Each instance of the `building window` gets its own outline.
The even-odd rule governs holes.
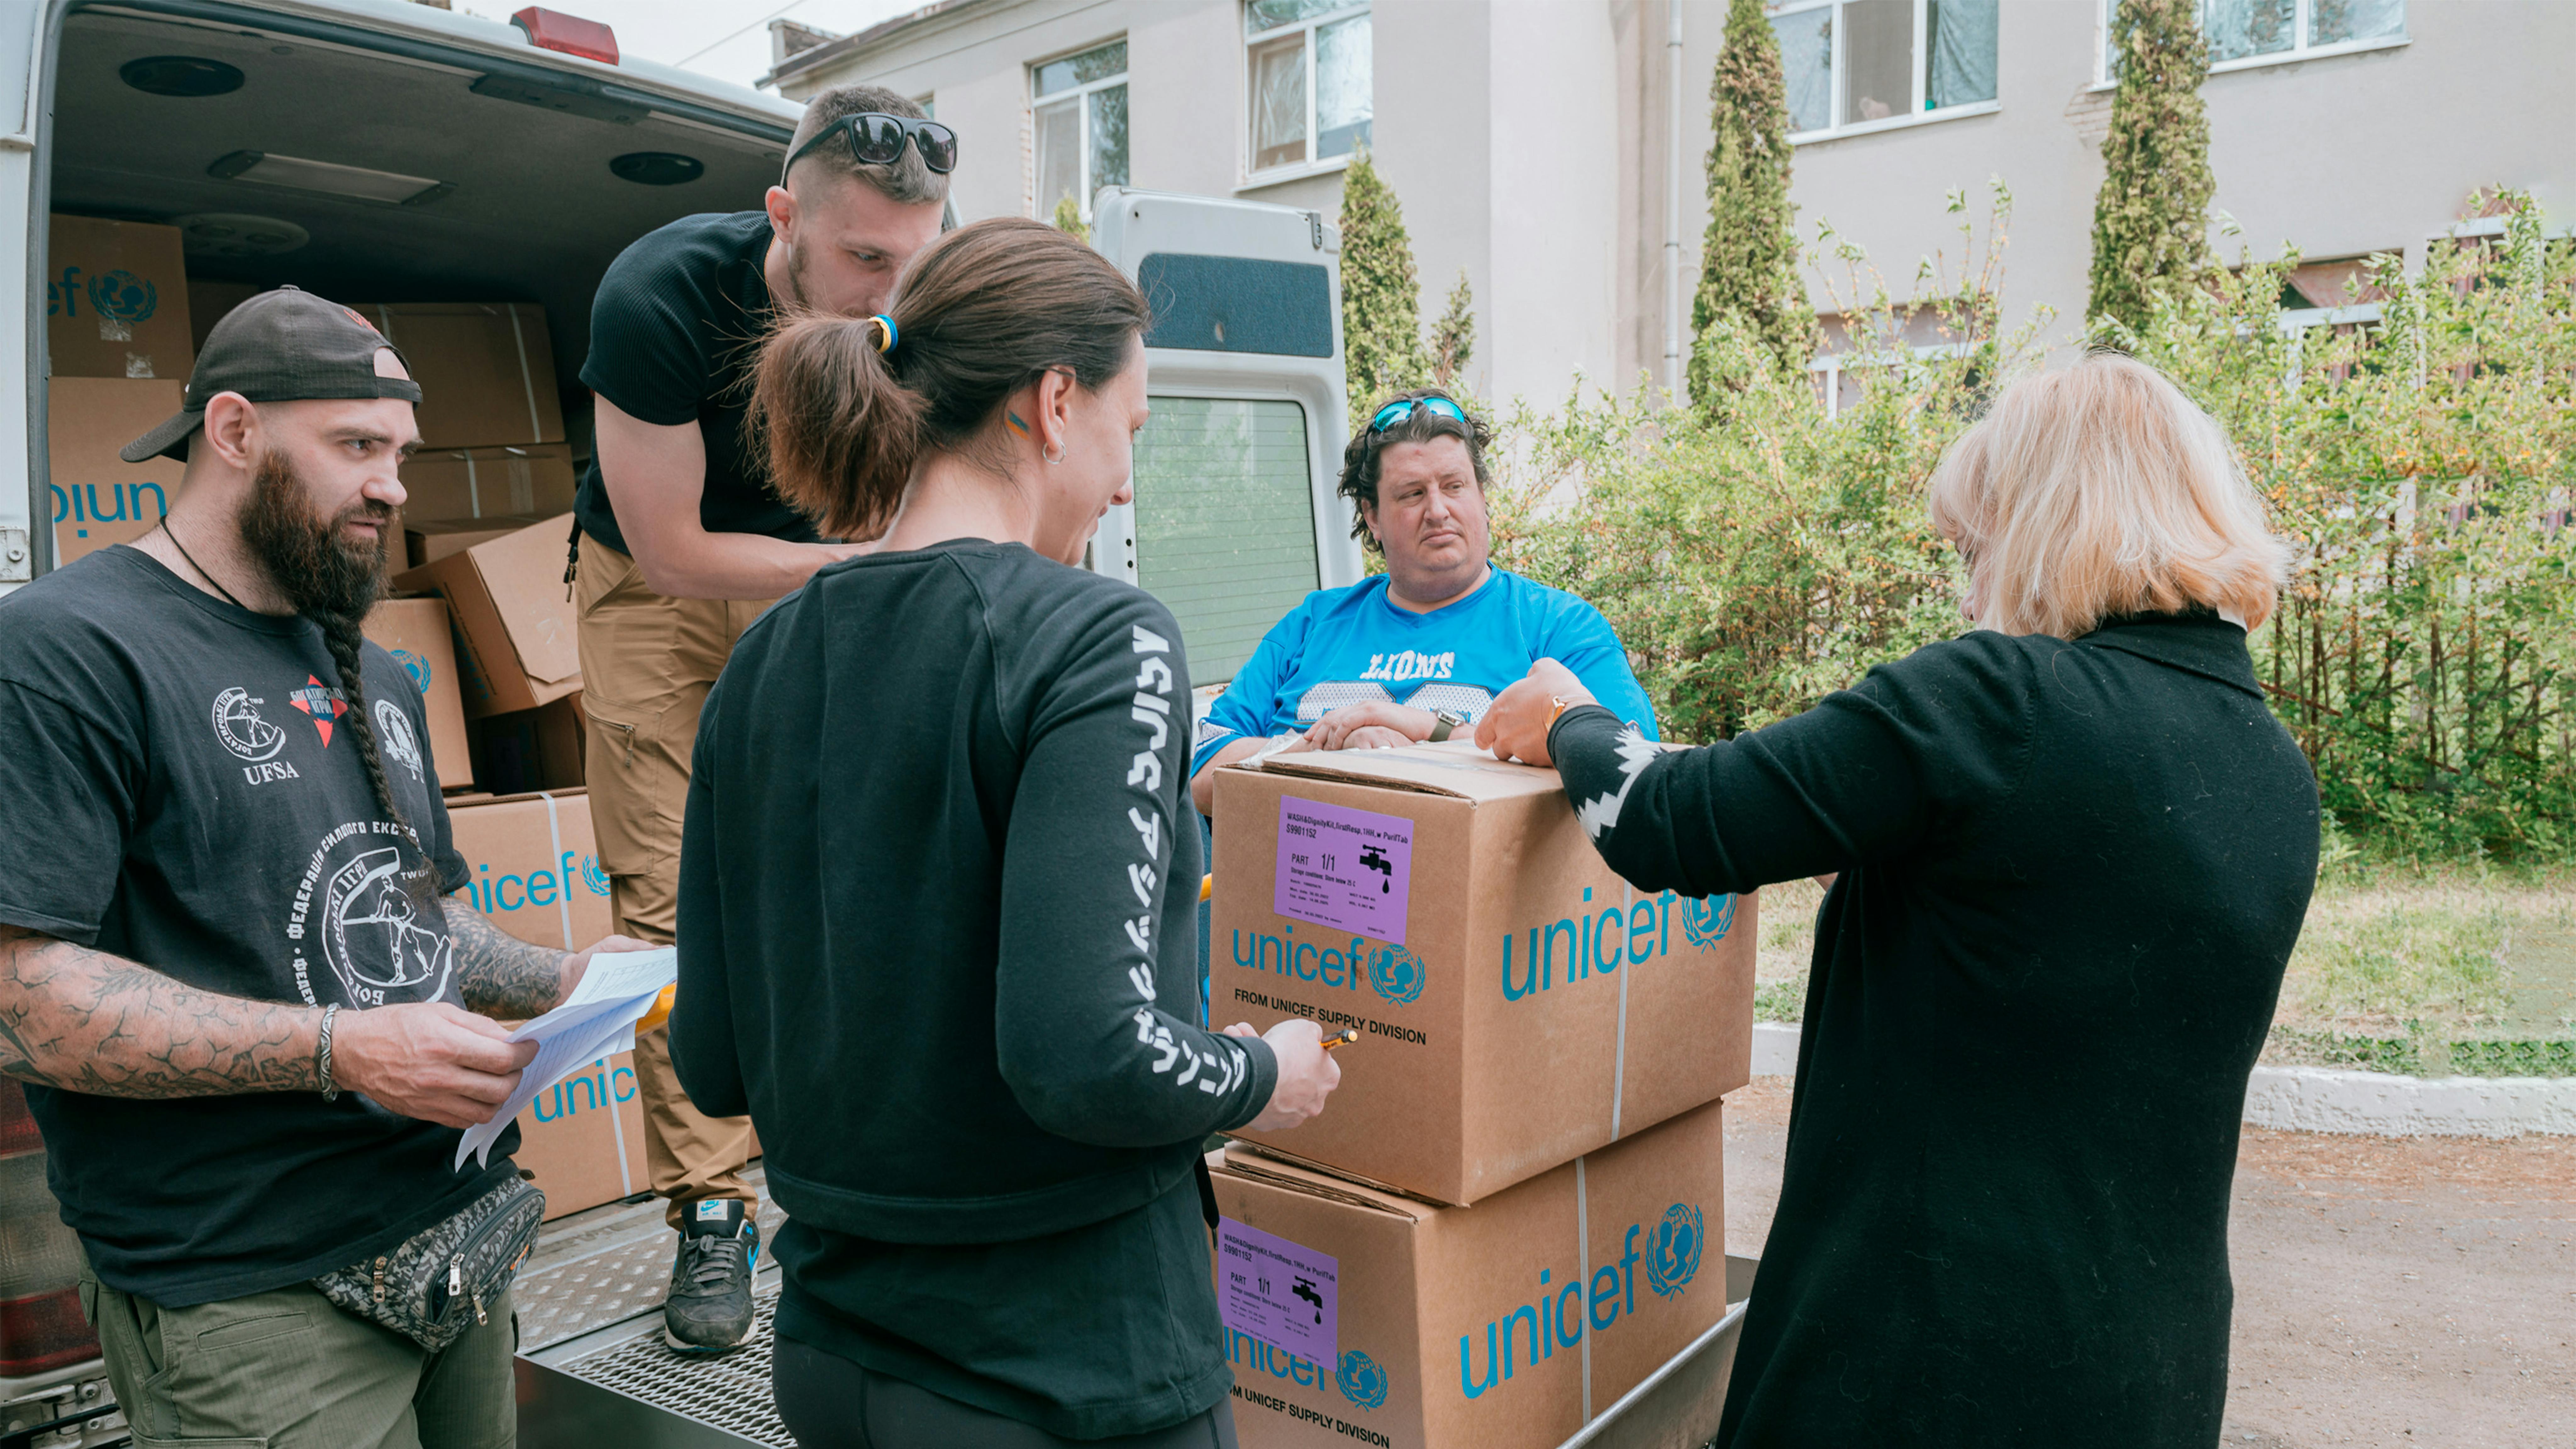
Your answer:
[[[1035,216],[1050,217],[1063,197],[1073,196],[1084,219],[1089,221],[1094,195],[1102,188],[1129,184],[1127,42],[1123,39],[1031,67],[1035,130]]]
[[[1369,142],[1373,112],[1371,18],[1368,6],[1343,0],[1247,0],[1244,10],[1249,104],[1248,171],[1257,174],[1316,164],[1343,157]]]
[[[1792,139],[1820,139],[1858,128],[1992,108],[1997,99],[1997,0],[1792,0],[1773,9],[1771,21],[1780,44]]]
[[[2283,61],[2403,43],[2405,39],[2405,0],[2201,0],[2200,15],[2213,71],[2279,63]],[[2120,55],[2117,26],[2118,0],[2103,0],[2102,78],[2106,84],[2117,77]]]

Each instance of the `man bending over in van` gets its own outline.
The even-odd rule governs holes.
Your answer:
[[[596,456],[576,495],[578,647],[590,733],[588,780],[597,844],[620,930],[665,945],[674,939],[682,814],[701,705],[747,624],[823,566],[866,549],[828,542],[768,489],[742,427],[755,345],[782,307],[864,317],[884,310],[903,263],[939,234],[957,139],[908,100],[873,86],[830,89],[810,100],[764,211],[689,216],[640,238],[611,265],[598,290],[582,381],[596,393]],[[666,1340],[682,1352],[720,1352],[739,1344],[752,1326],[757,1194],[741,1175],[752,1144],[748,1118],[713,1119],[695,1110],[672,1071],[666,1031],[639,1035],[633,1059],[644,1109],[650,1181],[680,1233],[665,1310]]]
[[[1212,813],[1214,768],[1247,757],[1274,738],[1294,734],[1290,748],[1344,749],[1468,737],[1492,701],[1540,658],[1554,658],[1573,671],[1603,703],[1655,739],[1653,712],[1607,620],[1590,603],[1490,565],[1486,497],[1488,428],[1443,392],[1427,389],[1392,397],[1347,447],[1338,489],[1355,507],[1354,535],[1385,557],[1386,571],[1348,587],[1315,591],[1270,630],[1198,729],[1193,756],[1192,796],[1201,814]]]
[[[0,1073],[21,1083],[50,1153],[50,1184],[86,1255],[79,1292],[137,1443],[261,1444],[273,1449],[495,1449],[515,1443],[509,1256],[533,1234],[536,1204],[509,1160],[517,1129],[505,1130],[486,1164],[455,1165],[460,1129],[491,1117],[534,1052],[489,1018],[538,1016],[577,981],[589,958],[511,939],[466,903],[467,865],[452,847],[419,690],[360,624],[382,589],[398,459],[415,444],[417,387],[376,329],[342,307],[288,287],[243,302],[208,337],[177,415],[121,451],[129,463],[164,454],[187,462],[179,497],[156,532],[74,562],[0,601],[0,1027]],[[453,1251],[497,1216],[510,1252],[458,1268],[459,1307],[440,1331],[400,1312],[425,1282],[446,1289]]]

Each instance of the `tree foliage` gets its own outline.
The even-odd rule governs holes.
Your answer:
[[[1431,326],[1427,342],[1432,381],[1441,387],[1453,389],[1461,385],[1460,378],[1472,358],[1475,338],[1472,288],[1463,266],[1448,296],[1442,316]]]
[[[2215,184],[2209,165],[2208,125],[2199,87],[2207,71],[2207,48],[2198,19],[2199,0],[2119,0],[2114,22],[2119,74],[2102,151],[2106,172],[2095,202],[2088,315],[2134,328],[2144,325],[2151,297],[2196,282],[2211,266],[2206,227]]]
[[[1419,315],[1420,284],[1399,201],[1364,148],[1354,155],[1343,175],[1340,216],[1341,246],[1340,258],[1346,387],[1354,433],[1364,422],[1378,397],[1422,385],[1432,369],[1423,344]]]
[[[1688,364],[1689,395],[1704,410],[1719,408],[1725,395],[1747,385],[1742,367],[1757,366],[1783,381],[1802,377],[1815,345],[1815,320],[1803,283],[1790,194],[1791,149],[1779,44],[1760,0],[1732,0],[1724,40],[1713,73],[1710,92],[1713,139],[1705,164],[1710,214],[1691,319],[1696,343]]]
[[[1060,196],[1051,219],[1052,225],[1087,244],[1091,241],[1089,225],[1083,220],[1078,202],[1070,193]]]
[[[2576,437],[2576,247],[2546,241],[2528,198],[2504,197],[2505,236],[2438,246],[2416,277],[2384,257],[2352,301],[2378,303],[2380,320],[2286,334],[2278,305],[2292,256],[2150,295],[2141,325],[2113,333],[2219,419],[2300,560],[2296,581],[2250,648],[2273,707],[2316,767],[2332,833],[2376,857],[2576,860]],[[1956,551],[1927,527],[1923,491],[1942,452],[1984,407],[1997,381],[2037,362],[2036,323],[2007,336],[1994,331],[2004,197],[1999,188],[1993,231],[1950,272],[1927,271],[1904,302],[1877,294],[1847,311],[1858,344],[1842,358],[1859,391],[1829,420],[1809,379],[1781,379],[1742,332],[1715,339],[1744,380],[1724,417],[1578,398],[1552,417],[1516,412],[1493,448],[1496,562],[1589,598],[1617,627],[1672,739],[1719,739],[1795,713],[1879,663],[1958,632]],[[1917,357],[1902,324],[1927,304],[1960,324],[1955,347]]]

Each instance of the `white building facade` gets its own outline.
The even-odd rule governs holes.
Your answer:
[[[947,0],[872,29],[781,55],[770,82],[790,98],[861,80],[923,99],[962,139],[953,193],[960,216],[1053,215],[1058,199],[1121,184],[1338,211],[1341,172],[1363,144],[1404,205],[1430,316],[1462,270],[1476,296],[1477,345],[1466,383],[1483,397],[1552,406],[1578,385],[1619,389],[1678,379],[1705,215],[1702,164],[1709,142],[1708,88],[1727,13],[1723,0]],[[2315,260],[2400,250],[2418,262],[2428,239],[2457,229],[2472,189],[2500,185],[2537,192],[2560,231],[2576,185],[2576,4],[2565,0],[2203,0],[2214,65],[2205,86],[2218,207],[2238,230],[2212,239],[2226,258],[2294,246]],[[1822,222],[1866,249],[1900,292],[1923,257],[1958,249],[1945,195],[2001,176],[2017,196],[2003,291],[2008,326],[2050,305],[2059,342],[2080,325],[2109,101],[2108,0],[1790,0],[1771,6],[1796,135],[1793,190],[1804,238]],[[1818,310],[1836,305],[1818,277]]]

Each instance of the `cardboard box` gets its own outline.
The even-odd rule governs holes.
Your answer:
[[[125,465],[117,450],[180,410],[184,380],[58,377],[48,382],[48,468],[57,566],[114,543],[131,542],[157,526],[178,491],[185,465],[165,458]]]
[[[1553,1449],[1714,1325],[1726,1312],[1722,1106],[1713,1102],[1464,1208],[1431,1206],[1272,1159],[1235,1144],[1210,1160],[1221,1222],[1215,1272],[1226,1353],[1235,1373],[1234,1415],[1244,1449],[1345,1449],[1352,1441],[1411,1449]]]
[[[430,751],[442,788],[473,786],[476,775],[463,711],[448,608],[442,598],[428,597],[386,599],[371,610],[362,626],[365,636],[389,651],[420,690],[427,719]]]
[[[1555,771],[1499,762],[1464,741],[1387,750],[1297,753],[1219,772],[1215,786],[1215,886],[1210,947],[1213,1020],[1267,1027],[1292,1014],[1363,1032],[1339,1057],[1344,1078],[1325,1114],[1289,1132],[1250,1135],[1281,1152],[1444,1203],[1471,1203],[1721,1096],[1750,1079],[1756,912],[1754,897],[1697,899],[1634,890],[1606,867],[1575,818]]]
[[[424,448],[446,450],[563,443],[565,435],[544,309],[529,303],[382,303],[357,305],[401,351],[424,395],[416,413]]]
[[[435,591],[447,599],[456,627],[464,706],[468,719],[531,709],[575,693],[581,688],[573,606],[563,576],[572,519],[567,514],[476,545],[394,577],[395,587],[407,591]]]
[[[603,1058],[539,1095],[517,1118],[522,1141],[513,1161],[546,1194],[545,1219],[551,1220],[650,1190],[644,1120],[631,1052]]]
[[[51,218],[46,284],[50,371],[52,376],[187,381],[194,355],[181,236],[175,227],[55,214]]]
[[[418,568],[481,543],[508,536],[545,520],[542,515],[520,514],[479,518],[404,520],[405,547],[410,567]]]
[[[474,449],[422,450],[403,462],[399,475],[408,496],[404,511],[422,519],[470,520],[502,515],[552,516],[572,510],[578,479],[568,444],[555,444]]]
[[[581,696],[577,693],[533,710],[492,716],[475,721],[470,729],[474,744],[477,777],[501,793],[574,789],[585,785],[586,721],[581,709]]]
[[[505,796],[470,804],[449,803],[452,842],[469,867],[468,900],[504,931],[532,943],[567,950],[585,949],[613,930],[609,878],[597,860],[586,791],[577,790]]]

